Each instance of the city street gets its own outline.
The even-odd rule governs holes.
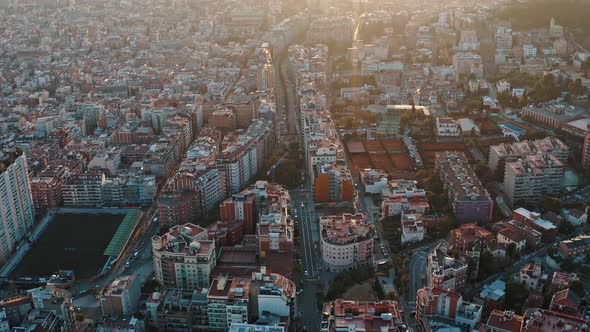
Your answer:
[[[321,261],[319,243],[319,229],[312,197],[308,192],[299,189],[290,192],[293,202],[293,213],[300,232],[297,235],[300,239],[299,243],[300,257],[302,257],[302,269],[304,270],[303,285],[303,293],[299,296],[298,303],[298,309],[302,318],[304,326],[306,326],[308,331],[319,331],[321,322],[321,313],[318,306],[317,297],[318,287],[324,287],[323,281],[327,280],[323,276],[321,270]]]

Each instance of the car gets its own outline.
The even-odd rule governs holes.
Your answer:
[[[299,289],[297,292],[297,295],[299,295],[303,293],[303,289]]]
[[[125,266],[126,268],[130,267],[130,261],[127,261],[125,264]]]
[[[135,257],[137,257],[139,255],[139,251],[137,250],[136,250],[133,255]]]
[[[309,275],[307,270],[304,271],[304,276],[307,277]]]

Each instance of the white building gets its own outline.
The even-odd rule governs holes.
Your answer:
[[[456,122],[451,118],[441,117],[437,117],[436,122],[437,136],[452,137],[456,137],[460,136],[460,129]]]
[[[16,244],[20,242],[27,233],[33,226],[35,214],[28,173],[26,158],[22,152],[17,150],[16,152],[4,153],[0,152],[0,259],[6,259],[16,248]]]
[[[243,278],[229,278],[223,275],[213,279],[207,295],[207,306],[209,326],[209,331],[227,331],[229,327],[235,324],[247,323],[249,314],[248,309],[250,290],[250,280]]]
[[[425,229],[424,224],[422,220],[422,215],[418,213],[403,213],[401,221],[402,232],[401,239],[402,244],[406,243],[423,241],[425,233]]]
[[[192,289],[201,287],[209,287],[211,272],[215,266],[216,261],[215,250],[215,242],[207,239],[207,231],[203,228],[199,226],[188,223],[183,225],[177,225],[173,227],[164,235],[152,237],[152,250],[156,280],[162,285],[167,287],[186,288]]]
[[[537,49],[535,46],[528,44],[526,44],[522,46],[523,50],[523,54],[524,58],[533,58],[537,56]]]
[[[294,310],[296,298],[296,288],[294,283],[286,277],[275,273],[270,273],[263,265],[260,272],[256,272],[252,273],[252,280],[251,285],[256,284],[258,291],[258,314],[266,313],[278,317],[290,317]]]
[[[365,169],[360,171],[360,176],[363,183],[365,193],[370,194],[381,194],[382,190],[388,187],[388,182],[387,175],[384,171],[376,169]]]
[[[366,216],[362,214],[344,214],[337,216],[324,216],[320,218],[321,242],[321,251],[322,259],[328,271],[339,272],[356,268],[371,263],[373,258],[373,246],[375,231],[373,226],[366,223]]]

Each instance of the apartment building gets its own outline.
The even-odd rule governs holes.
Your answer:
[[[318,170],[314,183],[314,193],[315,201],[319,203],[334,202],[352,202],[354,198],[354,189],[350,170],[344,166],[340,166],[325,164],[317,168]]]
[[[188,223],[186,224],[173,226],[168,232],[161,236],[156,235],[152,237],[152,249],[156,279],[162,285],[169,287],[174,287],[192,289],[209,286],[211,274],[216,262],[215,245],[214,241],[207,240],[207,231],[201,227]]]
[[[296,288],[294,282],[279,274],[270,272],[265,266],[262,266],[260,272],[253,272],[251,280],[251,288],[256,296],[258,305],[258,312],[261,317],[264,312],[271,316],[287,319],[293,315],[296,307]]]
[[[150,325],[161,331],[170,331],[177,332],[199,330],[203,331],[208,329],[208,309],[207,298],[208,288],[187,289],[171,288],[163,291],[162,293],[158,292],[153,293],[148,299],[146,303],[146,308],[148,315]]]
[[[458,152],[447,151],[435,153],[435,166],[436,170],[439,175],[444,188],[448,192],[449,202],[456,217],[459,223],[470,223],[477,222],[488,223],[492,220],[493,202],[491,196],[483,186],[470,166],[464,153]]]
[[[103,198],[102,193],[106,178],[105,174],[99,171],[88,172],[70,175],[62,187],[63,199],[64,206],[69,207],[99,207],[103,205]]]
[[[423,220],[423,216],[419,213],[406,212],[402,213],[401,224],[402,231],[401,238],[401,243],[404,244],[405,243],[418,242],[423,240],[426,233],[425,226]]]
[[[515,161],[528,155],[535,155],[539,153],[546,154],[551,154],[564,164],[568,163],[569,147],[557,138],[552,137],[548,137],[543,139],[528,141],[509,143],[504,143],[497,145],[493,145],[489,147],[488,167],[491,171],[495,171],[500,168],[504,171],[505,162]]]
[[[524,321],[524,317],[516,314],[512,311],[507,311],[493,310],[493,311],[488,318],[485,331],[488,332],[518,332],[522,331]]]
[[[360,171],[360,176],[365,194],[375,194],[380,195],[382,190],[387,188],[388,182],[388,174],[382,170],[378,169],[365,169]]]
[[[141,294],[141,283],[135,274],[117,278],[100,293],[100,302],[103,315],[108,317],[112,316],[116,317],[129,316],[135,313],[138,307],[139,301]]]
[[[457,137],[461,135],[461,131],[459,126],[456,121],[451,118],[445,117],[437,117],[435,122],[436,126],[436,132],[437,136],[442,137]]]
[[[399,302],[386,300],[380,301],[353,301],[341,299],[337,299],[332,302],[325,303],[322,311],[324,315],[322,319],[321,332],[339,331],[344,330],[351,331],[402,331],[407,329],[403,307]]]
[[[382,197],[382,203],[381,207],[383,216],[388,217],[402,214],[402,212],[408,210],[423,214],[427,214],[430,210],[430,206],[427,199],[425,189],[417,189],[417,182],[413,180],[406,180],[400,179],[390,181],[387,187],[381,191]]]
[[[224,276],[223,275],[213,279],[207,295],[209,328],[210,331],[226,331],[233,323],[248,323],[251,312],[249,311],[250,297],[250,279]]]
[[[558,195],[563,185],[564,164],[551,154],[539,154],[537,155],[529,155],[515,161],[505,163],[504,185],[505,189],[505,194],[508,204],[515,205],[530,201],[536,201],[544,195]]]
[[[362,214],[343,214],[335,216],[323,216],[320,218],[321,246],[321,253],[323,262],[328,270],[338,272],[353,269],[371,263],[373,258],[373,246],[375,231],[373,226],[366,223],[366,216]]]
[[[418,330],[422,332],[431,331],[430,322],[435,322],[439,320],[445,322],[454,321],[455,325],[459,327],[469,326],[472,330],[478,322],[480,322],[483,310],[481,305],[464,301],[460,293],[455,292],[438,288],[426,287],[418,290],[416,294],[416,319]]]
[[[463,263],[447,254],[447,251],[450,245],[445,241],[441,241],[429,254],[427,258],[427,279],[429,287],[437,288],[454,291],[458,291],[464,288],[467,279],[468,271],[468,265]]]
[[[35,211],[31,192],[31,188],[28,175],[28,169],[26,157],[22,151],[18,150],[10,151],[0,152],[0,259],[6,259],[16,248],[16,246],[33,226],[35,215]]]
[[[565,258],[574,258],[578,256],[581,256],[587,253],[590,249],[590,235],[582,235],[566,240],[559,242],[558,250],[561,256]]]

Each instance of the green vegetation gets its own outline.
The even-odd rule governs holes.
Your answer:
[[[556,19],[557,23],[569,28],[571,30],[580,34],[586,34],[590,33],[590,21],[587,16],[590,11],[590,2],[583,0],[532,0],[523,3],[515,1],[510,5],[505,7],[497,13],[496,18],[500,20],[505,20],[510,21],[514,30],[524,30],[549,26],[549,22],[552,17]]]
[[[505,80],[510,83],[511,87],[516,88],[527,87],[532,88],[538,79],[537,77],[529,74],[525,72],[512,72],[505,75],[496,76],[495,81]]]
[[[551,100],[558,98],[561,94],[561,88],[557,79],[551,74],[547,74],[541,78],[535,83],[534,88],[530,95],[533,100],[537,102],[543,102]]]
[[[498,267],[496,263],[496,259],[491,252],[486,250],[480,256],[479,268],[478,273],[478,279],[483,280],[497,273],[498,271]]]
[[[523,306],[528,297],[529,293],[526,287],[520,283],[516,281],[511,281],[506,284],[506,292],[505,303],[506,307],[514,310],[518,314],[523,314]]]
[[[350,288],[354,285],[362,283],[374,277],[374,270],[370,267],[365,267],[354,270],[342,272],[337,275],[332,283],[328,292],[325,299],[328,300],[333,300],[336,298],[340,297]]]
[[[569,283],[569,289],[571,290],[577,295],[581,297],[584,297],[586,294],[585,288],[583,283],[581,281],[577,280],[574,280]]]
[[[515,96],[514,96],[509,92],[505,91],[498,94],[497,97],[499,104],[503,107],[508,107],[521,108],[527,105],[528,103],[528,98],[526,94],[525,94],[523,98],[519,98]]]
[[[540,199],[539,204],[539,206],[542,212],[552,211],[553,212],[559,213],[562,207],[562,203],[560,199],[556,197],[548,196],[544,196]]]

